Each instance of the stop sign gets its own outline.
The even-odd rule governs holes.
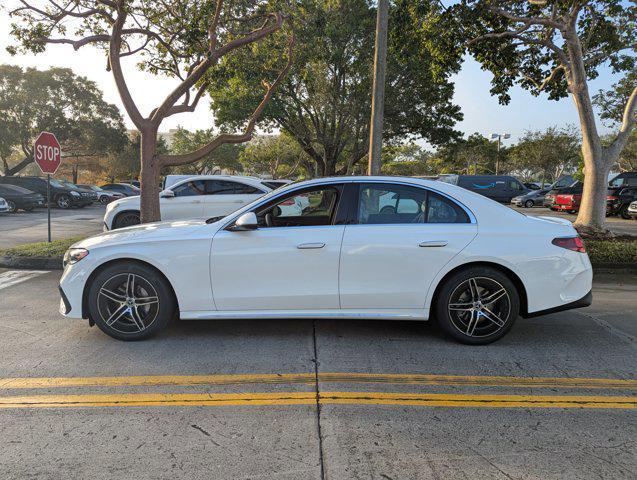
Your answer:
[[[42,132],[35,141],[34,150],[35,161],[43,172],[47,174],[54,174],[57,170],[61,161],[61,148],[57,139],[53,133],[47,132]]]

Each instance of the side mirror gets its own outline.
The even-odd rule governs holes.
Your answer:
[[[161,191],[160,196],[162,198],[174,198],[175,196],[175,195],[174,191],[168,189]]]
[[[236,231],[243,231],[256,230],[258,227],[258,221],[255,212],[246,212],[239,217],[235,222],[231,229],[231,230]]]

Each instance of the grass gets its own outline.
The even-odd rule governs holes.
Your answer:
[[[50,243],[46,242],[42,242],[26,244],[6,249],[0,249],[0,256],[25,257],[33,257],[58,258],[62,257],[69,246],[83,239],[85,237],[75,237],[67,239],[55,240]]]
[[[604,263],[637,264],[637,239],[633,240],[591,240],[589,239],[584,241],[588,255],[593,265]]]

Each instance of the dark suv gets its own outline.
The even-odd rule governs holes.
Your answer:
[[[73,207],[83,207],[92,203],[91,198],[84,196],[78,191],[65,185],[57,180],[51,179],[50,192],[50,196],[49,201],[62,209]],[[46,198],[47,190],[47,180],[44,178],[29,176],[8,176],[6,177],[0,177],[0,183],[14,185],[27,189],[40,194]]]
[[[637,186],[630,186],[626,187],[611,187],[608,189],[607,200],[607,215],[619,215],[625,219],[630,219],[631,217],[628,211],[628,208],[631,203],[637,200]]]

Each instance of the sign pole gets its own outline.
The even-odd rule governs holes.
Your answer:
[[[52,239],[51,238],[51,215],[50,208],[51,210],[50,201],[50,183],[51,175],[47,173],[47,216],[48,222],[47,220],[48,226],[48,243],[51,243]]]

